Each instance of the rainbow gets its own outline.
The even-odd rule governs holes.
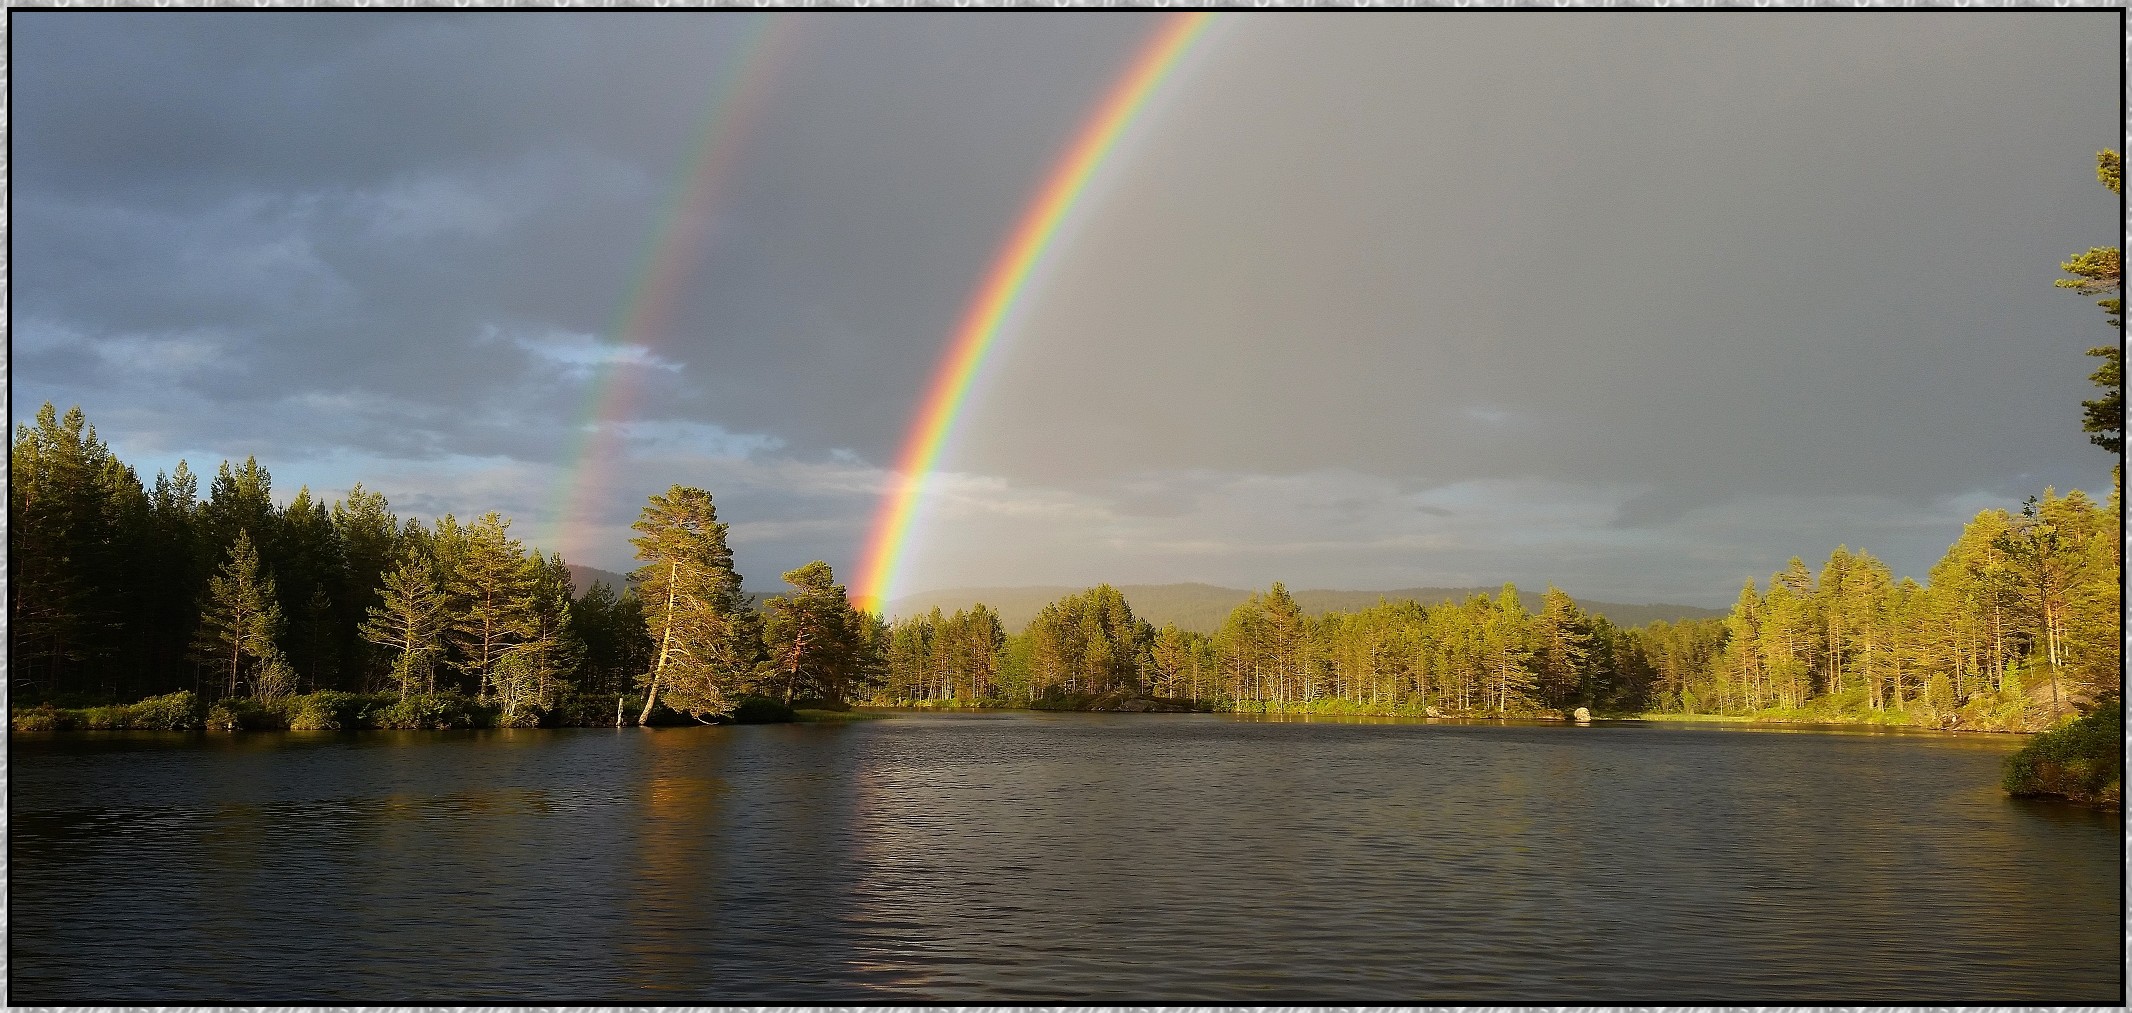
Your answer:
[[[739,44],[710,88],[707,104],[669,194],[635,264],[607,335],[619,351],[634,337],[646,349],[660,335],[669,318],[679,286],[699,260],[715,196],[735,160],[740,143],[759,117],[778,57],[789,48],[788,20],[765,13],[751,16]],[[593,535],[586,521],[595,511],[593,501],[606,484],[617,453],[617,423],[627,416],[639,370],[623,368],[616,358],[594,364],[594,374],[575,415],[572,444],[566,456],[543,542],[572,558]]]
[[[912,425],[891,484],[862,555],[854,585],[858,606],[878,612],[884,610],[906,551],[930,473],[941,456],[990,350],[1029,288],[1031,279],[1092,179],[1210,22],[1211,13],[1193,12],[1168,16],[1083,126],[1030,203],[984,277],[951,340]]]

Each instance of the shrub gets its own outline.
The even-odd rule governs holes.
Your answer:
[[[66,730],[72,726],[69,716],[60,711],[48,702],[34,707],[16,710],[11,715],[10,725],[12,730],[20,732],[51,731]]]
[[[283,714],[262,706],[252,698],[232,698],[221,700],[208,710],[203,723],[209,731],[280,730],[287,728],[287,719]]]
[[[345,730],[362,726],[364,711],[369,700],[357,694],[324,690],[288,699],[282,703],[283,712],[287,715],[287,725],[292,730]]]
[[[522,704],[511,714],[498,714],[495,720],[496,727],[517,728],[529,728],[538,727],[542,722],[543,712],[538,706],[530,704]]]
[[[458,693],[446,691],[434,694],[411,694],[403,700],[392,699],[367,711],[365,717],[371,726],[382,729],[443,729],[484,727],[492,722],[493,712]]]
[[[2041,734],[2006,761],[2003,785],[2010,794],[2023,797],[2051,796],[2107,808],[2117,808],[2121,803],[2123,730],[2121,709],[2116,699],[2103,700],[2097,710],[2062,727]]]
[[[80,727],[92,730],[122,730],[129,727],[130,719],[130,709],[123,705],[108,705],[87,708],[80,711]]]
[[[170,731],[196,729],[201,727],[199,701],[191,691],[181,691],[144,699],[127,708],[127,727],[143,730]]]

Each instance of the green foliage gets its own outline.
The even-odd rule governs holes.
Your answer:
[[[488,727],[494,723],[495,713],[456,691],[443,691],[435,694],[413,694],[404,699],[394,699],[374,706],[365,713],[364,720],[371,727],[380,729],[437,730]]]
[[[2121,806],[2124,737],[2121,706],[2113,699],[2087,715],[2037,737],[2006,761],[2003,784],[2008,793],[2024,797],[2059,797],[2084,804],[2113,809]]]
[[[528,576],[524,545],[507,534],[511,522],[492,510],[466,529],[460,537],[445,536],[455,544],[449,553],[454,557],[444,584],[448,599],[446,637],[455,649],[456,665],[484,701],[497,691],[498,666],[516,655],[534,621],[533,581]]]
[[[359,632],[363,639],[381,649],[391,660],[392,677],[402,695],[413,692],[419,686],[434,691],[435,657],[443,652],[446,599],[430,562],[411,547],[397,568],[379,575],[380,585]]]
[[[768,657],[762,666],[761,688],[789,702],[802,695],[840,702],[880,664],[880,647],[871,622],[852,605],[843,586],[835,583],[832,569],[826,562],[816,561],[782,575],[795,591],[789,595],[769,598],[764,604],[763,644]]]
[[[497,712],[492,720],[494,726],[502,728],[534,728],[542,725],[545,715],[543,710],[537,706],[524,705],[511,712]]]
[[[126,727],[142,730],[171,731],[198,729],[204,725],[199,701],[191,690],[173,693],[144,699],[130,706]]]
[[[1158,629],[1165,624],[1210,637],[1237,606],[1247,602],[1253,591],[1198,583],[1113,585],[1132,602],[1134,613]],[[909,595],[894,602],[898,614],[905,617],[924,615],[937,606],[945,613],[983,601],[1009,631],[1024,628],[1040,609],[1058,598],[1081,592],[1084,588],[1057,586],[1020,586],[1016,587],[955,589]],[[1305,614],[1315,619],[1334,612],[1353,613],[1366,610],[1382,601],[1412,601],[1424,606],[1460,603],[1476,593],[1493,595],[1495,588],[1447,587],[1413,587],[1384,591],[1288,589]],[[1618,627],[1642,626],[1654,621],[1717,617],[1713,610],[1692,606],[1618,603],[1579,597],[1575,601],[1589,616],[1602,616]]]
[[[286,690],[289,673],[279,646],[284,620],[274,580],[264,569],[248,528],[237,528],[220,572],[210,580],[201,605],[201,625],[194,644],[199,659],[223,673],[228,694],[234,697],[240,686],[249,685],[258,695],[270,698]]]
[[[336,691],[318,691],[288,699],[282,708],[287,717],[287,728],[298,731],[329,730],[349,730],[364,727],[364,714],[367,709],[382,702],[381,698]]]
[[[232,697],[218,701],[208,711],[204,719],[204,726],[208,731],[219,732],[287,730],[289,717],[280,710],[268,707],[251,698]]]
[[[886,642],[886,678],[880,687],[880,699],[906,704],[946,701],[967,705],[1007,699],[1027,699],[1031,692],[1026,667],[1015,668],[1013,677],[1008,679],[1008,640],[996,614],[981,602],[970,609],[943,616],[937,608],[930,614],[904,619],[874,636]]]
[[[2089,379],[2102,391],[2097,398],[2083,402],[2083,429],[2094,444],[2121,458],[2123,451],[2123,350],[2121,342],[2092,348],[2086,354],[2104,360]],[[2098,302],[2111,326],[2121,329],[2123,312],[2121,249],[2114,247],[2094,247],[2065,261],[2060,268],[2072,277],[2058,279],[2054,284],[2087,295],[2105,295]],[[2115,151],[2103,151],[2097,155],[2097,177],[2111,192],[2121,194],[2121,158]]]
[[[41,732],[67,730],[75,727],[66,713],[47,703],[26,708],[12,709],[10,716],[10,729],[17,732]]]
[[[760,618],[744,594],[726,541],[727,525],[719,522],[710,492],[678,485],[651,497],[632,527],[639,535],[631,540],[645,564],[635,572],[646,606],[647,631],[656,645],[656,656],[644,679],[647,697],[639,722],[648,721],[663,689],[669,707],[698,719],[729,713],[742,680],[753,672],[762,652]]]
[[[540,724],[551,727],[613,727],[616,722],[618,693],[572,691],[558,695],[553,706],[540,712]],[[637,714],[643,703],[640,696],[633,704],[624,702],[625,722]]]
[[[100,705],[78,708],[60,708],[49,703],[13,710],[9,726],[16,731],[116,730],[169,731],[195,730],[204,726],[199,700],[189,690],[148,698],[132,704]]]

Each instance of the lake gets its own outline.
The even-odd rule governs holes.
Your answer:
[[[1996,782],[2013,737],[1809,732],[1702,726],[1256,721],[1221,715],[915,714],[829,725],[403,733],[13,735],[10,748],[11,1003],[653,1003],[752,1000],[1013,1002],[1043,1000],[2033,1004],[2115,1003],[2122,993],[2120,824],[2116,817],[2003,797]]]

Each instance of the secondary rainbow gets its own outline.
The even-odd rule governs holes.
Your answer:
[[[720,185],[736,158],[741,143],[760,114],[778,56],[786,50],[791,33],[784,19],[768,14],[753,15],[741,39],[709,90],[705,109],[667,197],[633,269],[607,336],[618,352],[632,347],[651,352],[674,306],[679,286],[698,262]],[[593,376],[576,413],[571,446],[556,490],[546,542],[573,559],[595,534],[587,522],[618,452],[616,424],[628,414],[638,368],[626,368],[618,356],[592,364]]]
[[[1211,14],[1195,12],[1169,15],[1087,121],[1021,217],[968,306],[914,420],[892,482],[863,552],[855,586],[860,607],[883,611],[907,549],[928,479],[955,427],[981,366],[1030,284],[1033,275],[1085,190],[1122,138],[1209,24]]]

